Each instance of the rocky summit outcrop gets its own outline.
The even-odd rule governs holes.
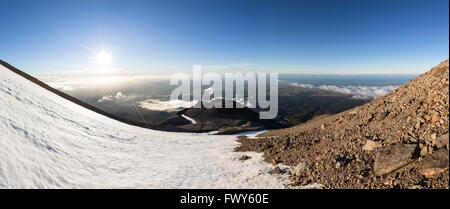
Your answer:
[[[449,173],[448,169],[449,159],[449,61],[447,60],[390,93],[366,104],[338,114],[310,121],[292,128],[270,131],[262,135],[257,139],[240,138],[241,146],[235,150],[240,151],[255,151],[264,152],[265,160],[274,164],[281,163],[295,167],[299,164],[307,164],[301,172],[297,169],[291,173],[294,186],[315,183],[323,184],[327,188],[449,188]]]

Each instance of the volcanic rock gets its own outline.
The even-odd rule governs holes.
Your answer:
[[[404,144],[398,144],[394,145],[390,145],[379,150],[376,156],[374,166],[374,170],[377,175],[384,175],[389,173],[397,169],[402,167],[410,162],[413,157],[413,154],[417,146],[418,145]]]
[[[432,154],[424,158],[421,162],[419,166],[419,172],[427,178],[431,178],[436,176],[442,173],[446,170],[448,170],[449,164],[449,151],[444,148],[445,149],[440,149]]]

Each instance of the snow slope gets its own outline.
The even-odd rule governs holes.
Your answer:
[[[271,175],[267,173],[273,168],[261,161],[261,154],[253,153],[245,153],[253,158],[243,162],[237,160],[242,154],[231,151],[238,145],[234,136],[214,136],[206,134],[176,133],[150,130],[128,125],[111,119],[79,106],[56,95],[23,78],[0,65],[0,188],[283,188],[287,180],[287,176]]]

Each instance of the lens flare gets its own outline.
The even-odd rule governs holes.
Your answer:
[[[96,58],[97,63],[102,66],[110,65],[112,61],[112,57],[111,57],[110,53],[109,53],[105,51],[102,51],[97,54],[95,60]]]

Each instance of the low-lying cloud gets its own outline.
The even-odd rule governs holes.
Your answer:
[[[97,101],[100,103],[107,101],[116,100],[120,100],[126,97],[122,92],[117,92],[117,94],[115,95],[106,95],[104,96],[100,99]]]
[[[172,112],[179,111],[186,108],[189,108],[196,104],[199,101],[192,100],[194,101],[174,100],[164,101],[156,99],[148,99],[146,100],[137,102],[138,106],[145,109],[156,111],[161,111]]]
[[[138,72],[131,71],[120,69],[110,69],[106,70],[92,69],[82,69],[78,70],[66,70],[60,71],[44,74],[36,75],[37,78],[54,88],[67,91],[79,90],[80,89],[103,87],[108,87],[127,84],[139,82],[147,82],[158,81],[168,79],[168,76],[162,75],[155,75]]]
[[[357,99],[374,99],[384,95],[394,90],[399,87],[398,85],[376,86],[365,86],[357,85],[359,86],[349,85],[340,86],[334,85],[316,85],[301,83],[294,82],[289,84],[292,86],[310,89],[319,89],[339,93],[352,95],[352,98]]]

